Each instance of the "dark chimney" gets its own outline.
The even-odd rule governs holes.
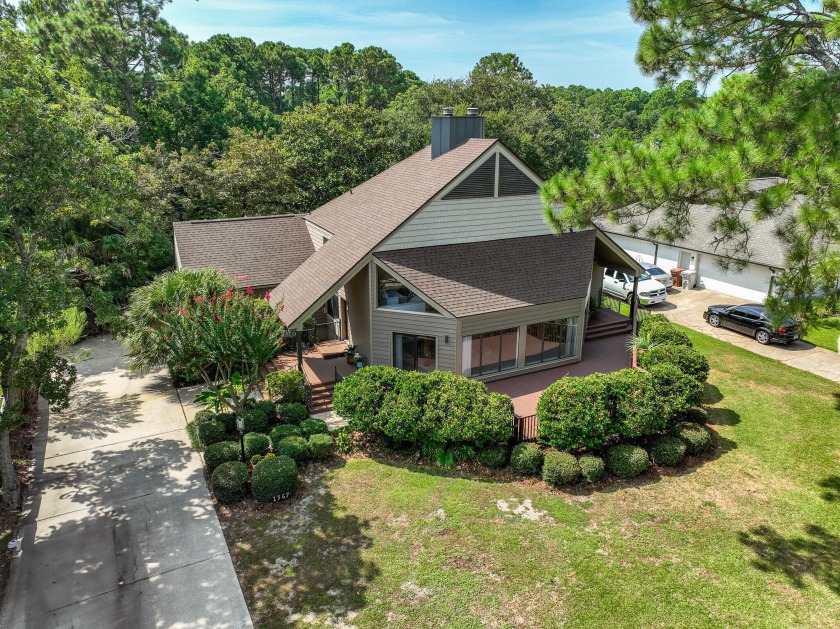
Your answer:
[[[484,138],[484,118],[480,116],[478,108],[468,108],[467,116],[455,116],[453,107],[445,107],[441,116],[432,116],[432,155],[433,159],[451,150],[464,140],[470,138]]]

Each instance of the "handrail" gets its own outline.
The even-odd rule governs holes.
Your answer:
[[[343,377],[338,371],[337,366],[334,366],[334,383],[338,383],[342,381],[343,381]]]

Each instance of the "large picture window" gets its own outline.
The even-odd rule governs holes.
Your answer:
[[[432,313],[439,314],[437,310],[406,286],[381,267],[377,266],[377,279],[378,291],[377,304],[379,308],[404,311]]]
[[[575,355],[578,321],[578,317],[570,317],[551,321],[532,324],[527,325],[525,365],[531,365],[571,357]]]
[[[518,327],[472,335],[463,337],[463,374],[471,377],[488,375],[516,368],[518,364]]]
[[[433,371],[436,366],[436,338],[432,337],[395,333],[393,337],[393,362],[394,366],[405,370],[427,372]]]

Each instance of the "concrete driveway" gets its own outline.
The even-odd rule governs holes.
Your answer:
[[[78,365],[80,377],[74,391],[72,409],[43,421],[35,445],[35,481],[28,491],[21,531],[22,549],[13,562],[0,623],[4,629],[202,627],[244,628],[253,626],[205,483],[201,459],[190,447],[181,403],[164,372],[145,375],[130,373],[120,345],[104,335],[90,340],[74,349],[91,349],[94,357]]]
[[[652,313],[663,313],[676,323],[720,339],[753,352],[779,361],[796,368],[810,372],[836,382],[840,382],[840,354],[813,345],[804,341],[800,341],[787,345],[761,345],[751,337],[727,329],[710,327],[704,320],[702,315],[708,305],[721,304],[735,304],[748,303],[743,300],[705,289],[695,289],[689,290],[674,289],[669,290],[668,301],[651,309]]]

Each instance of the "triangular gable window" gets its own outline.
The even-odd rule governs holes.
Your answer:
[[[496,155],[494,154],[483,163],[463,181],[445,196],[444,200],[472,198],[493,197],[495,190],[495,165]]]
[[[500,155],[499,172],[499,196],[509,196],[535,194],[538,190],[537,184],[513,163],[502,155]]]
[[[377,265],[377,276],[378,308],[411,312],[418,312],[440,314],[437,310],[386,270]]]

